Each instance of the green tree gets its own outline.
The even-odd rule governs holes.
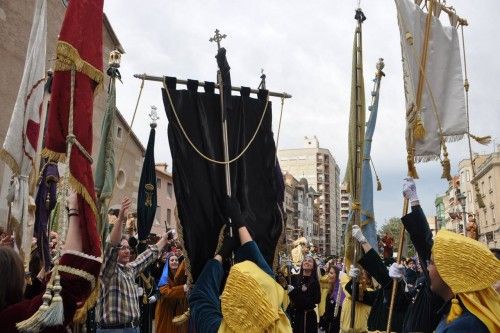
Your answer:
[[[401,227],[402,229],[403,225],[400,218],[396,217],[393,217],[388,220],[388,222],[381,227],[381,233],[382,237],[387,232],[391,234],[394,239],[394,251],[399,253],[400,246],[399,242]],[[405,241],[407,245],[407,251],[403,250],[403,256],[407,258],[415,255],[415,251],[414,247],[409,238],[408,232],[405,232]]]

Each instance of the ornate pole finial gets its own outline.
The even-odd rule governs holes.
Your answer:
[[[219,30],[217,28],[215,31],[215,35],[208,40],[211,42],[215,42],[217,43],[217,47],[218,51],[221,47],[220,48],[220,43],[222,40],[223,39],[227,37],[226,33],[221,35]]]
[[[109,59],[108,63],[110,67],[120,68],[121,56],[122,55],[118,50],[114,49],[116,50],[111,51],[109,55]]]
[[[150,110],[149,116],[151,119],[150,127],[155,128],[157,124],[156,125],[156,121],[160,118],[159,117],[157,113],[157,107],[153,105],[151,107],[151,112]]]
[[[258,87],[258,89],[266,89],[266,81],[265,83],[266,78],[266,74],[264,74],[264,70],[265,69],[261,68],[261,75],[260,77],[261,81]]]

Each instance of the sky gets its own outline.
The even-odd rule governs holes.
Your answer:
[[[267,77],[267,89],[278,92],[287,92],[294,97],[285,101],[278,149],[302,148],[304,136],[316,135],[322,148],[329,149],[344,174],[347,160],[347,138],[351,80],[352,45],[355,25],[354,12],[359,2],[353,0],[275,1],[227,1],[106,0],[104,9],[125,51],[120,69],[123,83],[117,86],[117,106],[130,124],[139,92],[140,80],[133,78],[133,74],[139,73],[216,82],[216,44],[208,42],[217,28],[228,37],[221,42],[227,50],[233,86],[258,87],[262,68]],[[367,19],[363,25],[363,59],[367,105],[369,104],[376,63],[380,57],[384,58],[385,72],[381,85],[378,118],[373,141],[371,154],[384,189],[374,195],[375,218],[379,226],[392,216],[402,216],[402,182],[406,175],[405,124],[405,112],[399,32],[394,1],[366,0],[360,2]],[[456,8],[458,15],[467,19],[469,26],[464,28],[468,74],[470,86],[470,120],[471,132],[477,135],[492,135],[493,141],[488,147],[473,143],[473,151],[483,154],[493,152],[495,144],[500,144],[500,97],[498,84],[500,73],[497,18],[500,11],[500,0],[486,0],[478,2],[466,0],[447,1]],[[158,82],[146,82],[132,129],[146,146],[149,130],[149,112],[151,104],[158,107],[160,118],[158,122],[155,154],[156,161],[172,165],[167,136],[167,123]],[[442,169],[438,162],[417,163],[418,176],[417,187],[421,203],[427,215],[435,215],[434,201],[437,195],[444,193],[448,186],[447,181],[440,178]],[[458,163],[469,156],[466,140],[448,144],[453,174],[458,174]],[[273,99],[273,129],[276,135],[278,128],[280,99]],[[448,25],[448,16],[442,13],[441,20]]]

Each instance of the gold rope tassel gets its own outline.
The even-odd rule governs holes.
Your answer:
[[[56,270],[55,274],[53,290],[54,294],[51,301],[50,305],[41,318],[41,325],[44,327],[50,327],[62,325],[64,322],[64,313],[63,302],[62,298],[60,294],[62,289],[60,282],[60,275]]]
[[[472,133],[468,133],[468,135],[478,143],[482,145],[487,145],[491,143],[491,136],[485,136],[481,137],[473,135]]]
[[[415,126],[413,131],[414,139],[419,140],[421,140],[425,138],[426,132],[422,119],[420,115],[418,115],[417,118]]]
[[[479,208],[484,208],[486,207],[483,198],[482,200],[482,195],[481,195],[478,183],[476,182],[474,185],[475,192],[476,194],[476,198]]]
[[[40,331],[42,327],[41,323],[42,319],[49,307],[49,303],[51,302],[52,298],[52,292],[53,286],[51,281],[47,285],[46,290],[42,298],[43,299],[43,303],[37,311],[29,318],[23,321],[16,324],[16,328],[21,332],[28,333],[35,333]]]
[[[445,153],[444,157],[445,157],[441,162],[441,164],[443,168],[443,172],[441,177],[442,179],[446,179],[449,181],[453,180],[452,179],[451,174],[451,166],[449,158],[447,153]]]
[[[450,311],[447,317],[447,323],[449,323],[461,316],[463,310],[462,309],[457,298],[454,298],[450,301],[452,301],[452,305],[451,306]]]
[[[382,185],[380,180],[378,176],[376,177],[377,185],[377,189],[375,190],[380,191],[382,190]]]
[[[412,154],[408,154],[407,158],[408,176],[414,178],[412,179],[417,179],[419,178],[415,167],[415,163]]]

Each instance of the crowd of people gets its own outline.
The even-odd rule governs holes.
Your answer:
[[[410,202],[411,212],[401,218],[416,251],[416,256],[398,263],[387,260],[389,255],[372,247],[359,226],[353,225],[351,235],[362,251],[359,260],[346,268],[343,258],[320,256],[302,239],[298,241],[292,254],[297,270],[289,262],[274,272],[265,260],[244,221],[237,201],[229,198],[226,203],[226,215],[230,218],[237,233],[233,238],[226,231],[222,244],[212,260],[208,261],[195,284],[191,284],[183,251],[173,229],[159,237],[151,237],[146,243],[135,240],[134,216],[128,212],[132,202],[125,198],[120,209],[111,212],[112,228],[105,245],[102,260],[81,253],[81,244],[78,213],[69,214],[69,227],[60,262],[73,269],[89,272],[90,278],[72,274],[70,269],[60,274],[65,324],[70,323],[77,308],[91,292],[91,281],[98,281],[99,293],[95,311],[97,333],[140,333],[144,305],[153,312],[155,332],[289,332],[314,333],[386,331],[389,319],[392,332],[500,332],[500,267],[498,259],[481,243],[461,235],[442,230],[433,238],[418,199],[415,184],[411,178],[404,182],[403,196]],[[22,260],[13,249],[14,243],[11,235],[3,233],[0,237],[0,319],[4,324],[2,332],[18,332],[16,324],[32,316],[43,302],[43,295],[50,273],[35,254],[32,258],[29,277],[25,275]],[[68,204],[68,211],[78,212],[78,204],[73,195]],[[223,262],[232,258],[233,263],[228,274],[224,271]],[[61,327],[42,327],[42,331],[63,332],[65,328]],[[386,234],[382,239],[383,245],[392,244],[391,236]],[[51,234],[51,247],[57,244],[58,234]],[[393,283],[398,286],[393,296]]]

